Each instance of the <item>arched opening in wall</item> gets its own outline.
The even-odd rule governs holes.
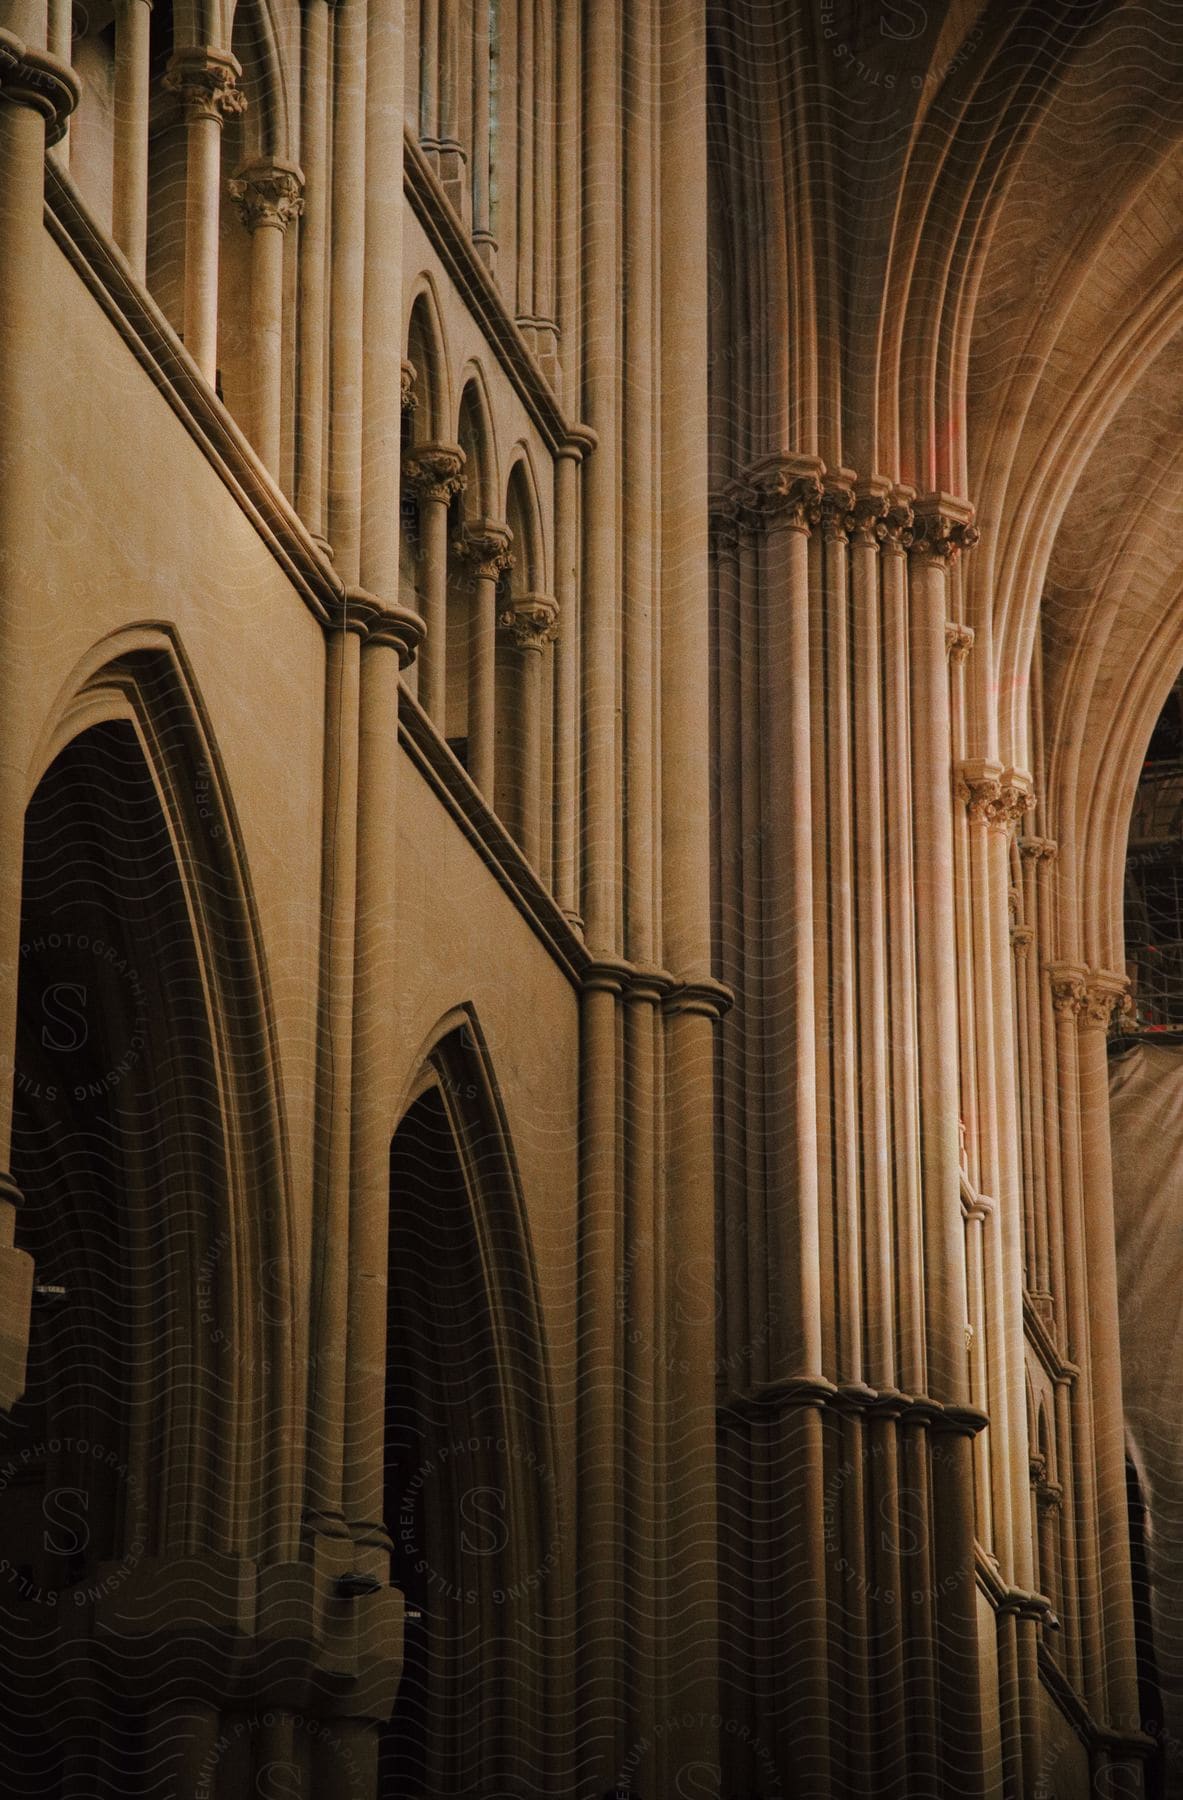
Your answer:
[[[532,1280],[517,1218],[503,1126],[459,1028],[438,1050],[392,1141],[387,1364],[385,1518],[394,1548],[391,1572],[407,1603],[404,1670],[393,1718],[381,1743],[380,1800],[538,1789],[546,1753],[546,1645],[558,1582],[555,1480],[545,1408],[545,1386]]]
[[[201,1474],[228,1460],[237,1379],[231,1366],[213,1376],[203,1336],[230,1323],[214,1317],[218,1261],[230,1252],[217,1234],[217,1202],[228,1186],[218,1078],[192,921],[159,794],[132,723],[118,719],[87,728],[58,754],[37,786],[26,817],[12,1167],[23,1194],[16,1241],[34,1257],[36,1281],[26,1393],[0,1427],[0,1726],[6,1793],[18,1796],[139,1792],[148,1778],[139,1695],[126,1667],[105,1666],[94,1645],[128,1604],[142,1563],[170,1545],[230,1547],[234,1526]],[[196,1276],[207,1271],[204,1306]]]
[[[1183,678],[1166,698],[1143,760],[1132,812],[1125,865],[1125,955],[1133,1009],[1116,1027],[1110,1041],[1109,1086],[1123,1403],[1130,1456],[1127,1478],[1142,1723],[1160,1746],[1159,1792],[1172,1792],[1183,1779],[1183,1395],[1183,1341],[1179,1332],[1178,1295],[1183,1278],[1180,1171],[1183,1167]]]

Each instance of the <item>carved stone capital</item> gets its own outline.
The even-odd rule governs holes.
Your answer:
[[[187,46],[176,50],[170,60],[164,83],[165,88],[178,95],[187,124],[202,119],[212,119],[220,124],[225,115],[243,113],[248,101],[237,85],[242,73],[241,64],[229,53],[202,46]]]
[[[417,379],[417,371],[414,364],[404,358],[401,363],[400,383],[401,387],[401,410],[403,414],[412,414],[418,409],[418,395],[416,391]]]
[[[913,495],[912,490],[897,488],[890,493],[887,510],[883,518],[884,532],[882,543],[883,549],[902,554],[912,545],[914,522]]]
[[[244,226],[252,233],[262,226],[273,227],[285,233],[288,226],[303,210],[304,175],[297,165],[270,158],[260,158],[244,166],[229,182],[230,194],[237,204]]]
[[[1086,987],[1085,982],[1088,971],[1074,965],[1051,965],[1048,970],[1054,1011],[1058,1018],[1076,1020],[1080,1015],[1086,1002]]]
[[[1078,1016],[1082,1029],[1108,1030],[1115,1011],[1125,1013],[1129,1008],[1128,980],[1114,972],[1101,970],[1090,973],[1085,980],[1083,1002]]]
[[[823,494],[821,477],[824,466],[819,459],[774,455],[760,460],[748,470],[745,485],[746,509],[753,518],[808,534],[821,520]]]
[[[1029,925],[1017,925],[1012,928],[1011,935],[1012,948],[1016,956],[1024,959],[1034,940],[1034,928]]]
[[[852,473],[849,480],[845,479],[848,472],[838,471],[832,476],[827,476],[822,482],[821,521],[823,536],[828,542],[847,542],[856,525],[855,504],[856,499]]]
[[[975,634],[972,628],[956,621],[948,621],[946,625],[946,650],[953,665],[962,665],[966,661],[975,641]]]
[[[1000,764],[984,760],[963,763],[958,773],[957,795],[965,802],[970,816],[990,826],[1008,830],[1025,816],[1035,803],[1029,776],[1022,771],[1004,770]]]
[[[956,795],[965,804],[969,817],[989,824],[993,820],[1001,794],[1002,765],[985,759],[963,762],[957,772]]]
[[[435,501],[447,507],[455,495],[463,490],[466,484],[464,451],[458,446],[439,444],[419,444],[410,449],[403,458],[402,471],[404,483],[417,494],[420,501]]]
[[[1020,839],[1018,846],[1020,855],[1026,860],[1037,865],[1054,860],[1058,853],[1058,844],[1052,839],[1032,837]]]
[[[29,47],[12,33],[0,29],[0,95],[8,102],[27,106],[41,115],[46,125],[46,141],[49,146],[57,143],[64,134],[68,118],[77,105],[80,93],[79,81],[71,69],[43,51]]]
[[[520,595],[499,615],[498,624],[516,646],[525,652],[541,652],[546,644],[557,636],[558,606],[552,598],[539,594]]]
[[[469,565],[473,580],[486,579],[496,582],[504,572],[513,566],[514,560],[510,547],[513,536],[512,530],[506,525],[487,520],[480,520],[466,524],[463,534],[454,541],[454,549],[457,556]]]
[[[880,478],[870,478],[856,483],[853,511],[852,539],[856,544],[868,547],[881,545],[887,536],[887,516],[891,502],[890,484]]]
[[[973,547],[979,540],[979,534],[973,523],[973,509],[965,502],[944,494],[933,494],[914,502],[911,552],[917,559],[951,564],[962,551]]]

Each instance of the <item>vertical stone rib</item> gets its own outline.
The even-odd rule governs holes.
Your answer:
[[[112,211],[112,232],[134,275],[143,283],[146,271],[148,182],[149,67],[151,0],[118,0],[116,10]]]

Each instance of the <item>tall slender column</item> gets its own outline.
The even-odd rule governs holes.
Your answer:
[[[1106,1703],[1097,1526],[1096,1469],[1092,1437],[1092,1389],[1087,1252],[1083,1205],[1083,1166],[1077,1045],[1077,1020],[1086,1000],[1085,969],[1060,963],[1049,968],[1049,983],[1055,1018],[1058,1116],[1060,1124],[1064,1227],[1067,1347],[1079,1370],[1071,1395],[1072,1480],[1075,1500],[1075,1604],[1078,1623],[1080,1670],[1084,1696],[1095,1716],[1104,1717]]]
[[[579,557],[578,499],[579,467],[584,456],[595,446],[594,435],[581,428],[560,447],[555,467],[555,596],[560,622],[555,649],[555,722],[554,889],[559,905],[573,921],[580,923],[578,908],[579,773],[578,758],[578,657],[580,628],[578,567]]]
[[[556,179],[557,225],[554,248],[557,321],[561,351],[561,387],[564,400],[574,406],[577,390],[577,354],[581,256],[580,252],[579,153],[582,95],[580,13],[575,6],[556,8],[555,28],[558,34],[556,83],[557,119],[563,123],[557,134],[557,162]]]
[[[809,535],[821,516],[820,464],[809,459],[769,459],[749,472],[752,496],[765,523],[762,578],[763,630],[759,661],[763,686],[764,806],[763,1032],[768,1103],[765,1130],[769,1311],[777,1333],[769,1374],[794,1386],[776,1430],[779,1453],[773,1474],[783,1496],[784,1521],[774,1526],[773,1567],[786,1607],[793,1608],[795,1647],[780,1674],[788,1689],[780,1701],[791,1733],[806,1743],[798,1769],[800,1791],[811,1798],[831,1792],[831,1763],[827,1583],[823,1547],[825,1486],[819,1380],[825,1391],[817,1098],[816,1001],[813,860],[815,757],[811,664]]]
[[[237,85],[242,68],[230,53],[209,47],[186,46],[174,51],[164,85],[179,96],[187,131],[183,336],[187,351],[212,386],[217,373],[218,268],[221,174],[221,139],[224,116],[245,111],[246,99]]]
[[[823,483],[822,538],[828,684],[826,692],[827,788],[828,811],[825,837],[828,849],[827,888],[833,1043],[832,1085],[834,1194],[840,1288],[837,1325],[838,1362],[836,1380],[857,1383],[863,1379],[864,1257],[860,1211],[860,1151],[858,1127],[858,1063],[852,765],[851,668],[848,536],[854,525],[854,494],[845,471],[837,471]]]
[[[467,772],[490,806],[494,806],[495,740],[495,673],[497,626],[497,586],[502,574],[514,564],[510,546],[513,534],[508,526],[487,520],[467,523],[463,536],[456,544],[457,554],[469,564],[472,590],[468,652]]]
[[[252,395],[250,440],[270,473],[278,478],[280,458],[284,275],[284,242],[288,224],[302,211],[303,174],[296,165],[265,157],[245,166],[230,183],[231,196],[237,201],[244,225],[252,237],[251,293],[250,298]]]
[[[360,573],[362,582],[387,608],[398,600],[400,574],[400,472],[404,394],[401,334],[391,324],[402,316],[404,194],[403,190],[405,6],[374,4],[367,11],[365,190],[365,262],[363,288],[362,463]]]
[[[533,244],[534,253],[533,290],[534,349],[543,367],[553,380],[557,346],[554,312],[556,79],[555,60],[555,9],[543,0],[536,0],[535,38],[534,213]]]
[[[1123,976],[1099,970],[1088,975],[1079,1020],[1080,1105],[1085,1243],[1087,1268],[1100,1585],[1104,1606],[1105,1680],[1108,1724],[1121,1733],[1140,1729],[1130,1566],[1116,1254],[1109,1119],[1106,1034],[1115,1007],[1124,1003],[1128,983]]]
[[[316,1154],[316,1199],[313,1228],[314,1292],[308,1391],[309,1440],[306,1511],[317,1533],[344,1540],[343,1485],[349,1285],[353,1008],[357,867],[358,728],[361,636],[365,628],[364,616],[351,617],[345,605],[339,627],[327,637],[322,813],[321,921]]]
[[[892,495],[885,518],[881,556],[886,780],[885,839],[890,1020],[894,1213],[900,1265],[898,1275],[900,1333],[897,1382],[905,1392],[924,1392],[927,1387],[927,1361],[924,1337],[915,962],[909,618],[906,547],[911,537],[912,511],[907,497],[901,490]]]
[[[40,351],[44,297],[44,158],[47,143],[57,141],[78,98],[78,82],[63,64],[0,30],[0,470],[0,740],[0,1406],[11,1408],[24,1388],[32,1280],[32,1260],[13,1245],[20,1193],[9,1171],[17,1022],[24,812],[27,798],[30,739],[26,711],[43,573],[40,564],[51,485],[40,449],[44,441],[43,398],[35,372],[46,365]]]
[[[363,319],[365,276],[367,0],[339,0],[335,8],[332,95],[332,171],[329,423],[329,535],[335,563],[347,586],[360,580],[363,416]]]
[[[441,182],[457,214],[464,218],[467,212],[467,194],[464,176],[466,157],[459,133],[459,87],[460,45],[459,0],[438,0],[439,11],[438,34],[439,69],[437,79],[438,115],[436,158]]]
[[[909,562],[916,924],[915,928],[928,1391],[957,1417],[969,1416],[968,1362],[965,1346],[965,1247],[959,1175],[956,960],[952,818],[950,709],[946,633],[949,610],[949,563],[961,549],[977,541],[970,509],[944,495],[915,503],[915,532]],[[959,1712],[958,1779],[964,1793],[982,1793],[985,1780],[980,1693],[971,1438],[958,1429],[940,1438],[940,1462],[934,1469],[937,1676],[943,1709]]]
[[[545,646],[552,641],[556,632],[557,609],[552,598],[537,594],[518,596],[498,621],[520,653],[520,703],[517,785],[514,825],[520,846],[528,861],[536,868],[539,861],[541,769],[541,699],[542,657]]]
[[[309,0],[303,9],[301,150],[306,177],[303,215],[299,234],[296,480],[296,506],[311,535],[323,541],[325,428],[324,423],[328,158],[327,129],[329,7],[325,0]]]
[[[419,598],[427,635],[420,655],[419,698],[441,734],[445,727],[447,683],[446,644],[448,559],[448,510],[454,496],[463,490],[465,455],[458,446],[421,443],[408,452],[403,461],[403,482],[417,493],[419,505]]]
[[[777,602],[765,606],[760,662],[765,682],[764,737],[767,805],[764,847],[765,928],[764,1011],[770,1117],[767,1123],[768,1215],[770,1309],[779,1326],[773,1376],[813,1379],[822,1373],[819,1200],[818,1196],[813,932],[811,746],[812,713],[809,658],[808,533],[820,517],[821,491],[817,465],[780,459],[751,471],[752,491],[765,524],[762,589]]]
[[[517,134],[518,191],[516,252],[512,303],[515,315],[533,348],[534,296],[534,141],[536,121],[535,86],[537,71],[534,53],[534,0],[519,0],[517,42],[518,65],[515,100],[516,117],[506,123]]]
[[[135,276],[142,282],[146,271],[148,182],[149,85],[150,27],[152,0],[116,0],[112,221],[113,235]]]
[[[419,53],[420,90],[419,136],[422,147],[438,166],[438,156],[440,129],[440,93],[441,59],[440,20],[441,0],[423,0],[420,8],[421,30]]]
[[[861,486],[854,507],[855,528],[850,551],[852,596],[852,658],[855,828],[853,897],[856,907],[860,973],[858,996],[859,1019],[863,1214],[865,1222],[869,1382],[878,1389],[896,1385],[894,1273],[895,1256],[891,1212],[887,950],[884,879],[884,796],[879,539],[888,498],[878,487]]]
[[[597,274],[587,293],[583,354],[584,415],[597,434],[600,448],[588,464],[583,487],[584,513],[581,665],[583,745],[583,811],[582,908],[589,946],[597,953],[610,952],[616,945],[618,869],[616,832],[617,778],[617,709],[616,676],[618,517],[616,440],[618,419],[617,190],[620,155],[617,110],[619,0],[589,9],[585,46],[583,217],[586,266]]]
[[[492,241],[490,208],[490,0],[473,0],[472,59],[473,127],[470,182],[473,242],[487,264],[491,264]]]

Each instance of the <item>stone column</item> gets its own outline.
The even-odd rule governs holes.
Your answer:
[[[324,477],[325,431],[324,419],[328,155],[327,110],[329,7],[325,0],[309,0],[303,9],[301,147],[306,183],[298,249],[296,476],[296,507],[310,533],[324,545]]]
[[[490,202],[490,0],[473,0],[472,60],[473,130],[470,182],[473,243],[487,266],[493,268],[495,247],[491,229]]]
[[[221,174],[221,138],[224,116],[243,112],[247,103],[237,84],[242,69],[230,53],[209,47],[186,46],[174,51],[164,85],[178,95],[187,129],[187,159],[185,205],[185,253],[183,307],[183,337],[187,351],[212,387],[217,378],[218,268]]]
[[[1092,1396],[1093,1450],[1095,1464],[1100,1590],[1104,1607],[1105,1682],[1108,1726],[1120,1733],[1134,1733],[1140,1726],[1134,1635],[1125,1466],[1125,1454],[1106,1037],[1114,1009],[1126,1004],[1126,977],[1104,970],[1088,974],[1078,1021],[1079,1092]]]
[[[513,534],[507,525],[484,520],[467,523],[462,537],[455,544],[456,554],[469,565],[472,591],[468,652],[467,772],[492,809],[494,805],[495,737],[495,667],[498,620],[497,587],[502,574],[514,564],[510,547]]]
[[[954,1428],[936,1439],[931,1450],[933,1473],[936,1674],[942,1714],[948,1708],[959,1716],[958,1781],[964,1794],[982,1794],[985,1784],[975,1565],[972,1430],[965,1334],[965,1237],[960,1195],[958,1045],[950,710],[946,636],[950,561],[976,541],[971,509],[947,496],[935,495],[916,502],[909,569],[916,976],[926,1351],[929,1397],[940,1402]]]
[[[331,152],[332,163],[330,285],[328,533],[335,563],[347,587],[360,580],[363,416],[363,321],[365,276],[367,0],[338,0],[333,17]]]
[[[579,703],[578,656],[580,631],[578,566],[579,562],[578,501],[579,468],[584,456],[595,447],[595,435],[581,427],[560,447],[555,466],[555,598],[562,624],[556,643],[555,684],[556,688],[554,892],[560,906],[577,927],[581,926],[578,901],[579,785]]]
[[[40,615],[41,557],[50,484],[43,446],[42,394],[36,372],[42,365],[44,155],[47,145],[59,140],[78,97],[78,83],[67,67],[6,31],[0,31],[0,1407],[11,1408],[24,1388],[32,1277],[32,1259],[14,1247],[16,1212],[22,1197],[9,1171],[17,1022],[24,813],[28,796],[27,671],[36,652],[34,632]]]
[[[284,240],[289,223],[302,211],[303,174],[296,165],[271,158],[261,158],[245,166],[230,182],[230,193],[237,202],[244,226],[252,236],[251,292],[250,296],[252,393],[250,440],[268,471],[278,479],[281,443],[281,402],[284,282]]]
[[[542,655],[547,644],[553,641],[557,630],[557,609],[552,598],[537,593],[515,597],[514,603],[501,614],[498,622],[520,654],[520,702],[517,785],[512,824],[521,848],[531,866],[537,868],[539,859],[542,732],[541,710]]]
[[[402,482],[417,495],[419,508],[419,605],[427,635],[419,657],[419,700],[442,735],[445,729],[447,678],[446,658],[448,511],[453,497],[465,487],[465,453],[457,446],[438,444],[416,444],[403,459]]]
[[[1072,1484],[1075,1498],[1076,1586],[1075,1595],[1080,1681],[1085,1699],[1095,1717],[1103,1717],[1106,1709],[1103,1626],[1097,1530],[1096,1465],[1094,1454],[1088,1272],[1083,1203],[1083,1160],[1077,1044],[1079,1015],[1086,1002],[1085,968],[1061,963],[1047,969],[1055,1024],[1055,1056],[1063,1209],[1066,1342],[1069,1356],[1080,1370],[1071,1389]]]
[[[150,28],[152,0],[116,0],[112,234],[137,279],[145,280],[147,235]]]

